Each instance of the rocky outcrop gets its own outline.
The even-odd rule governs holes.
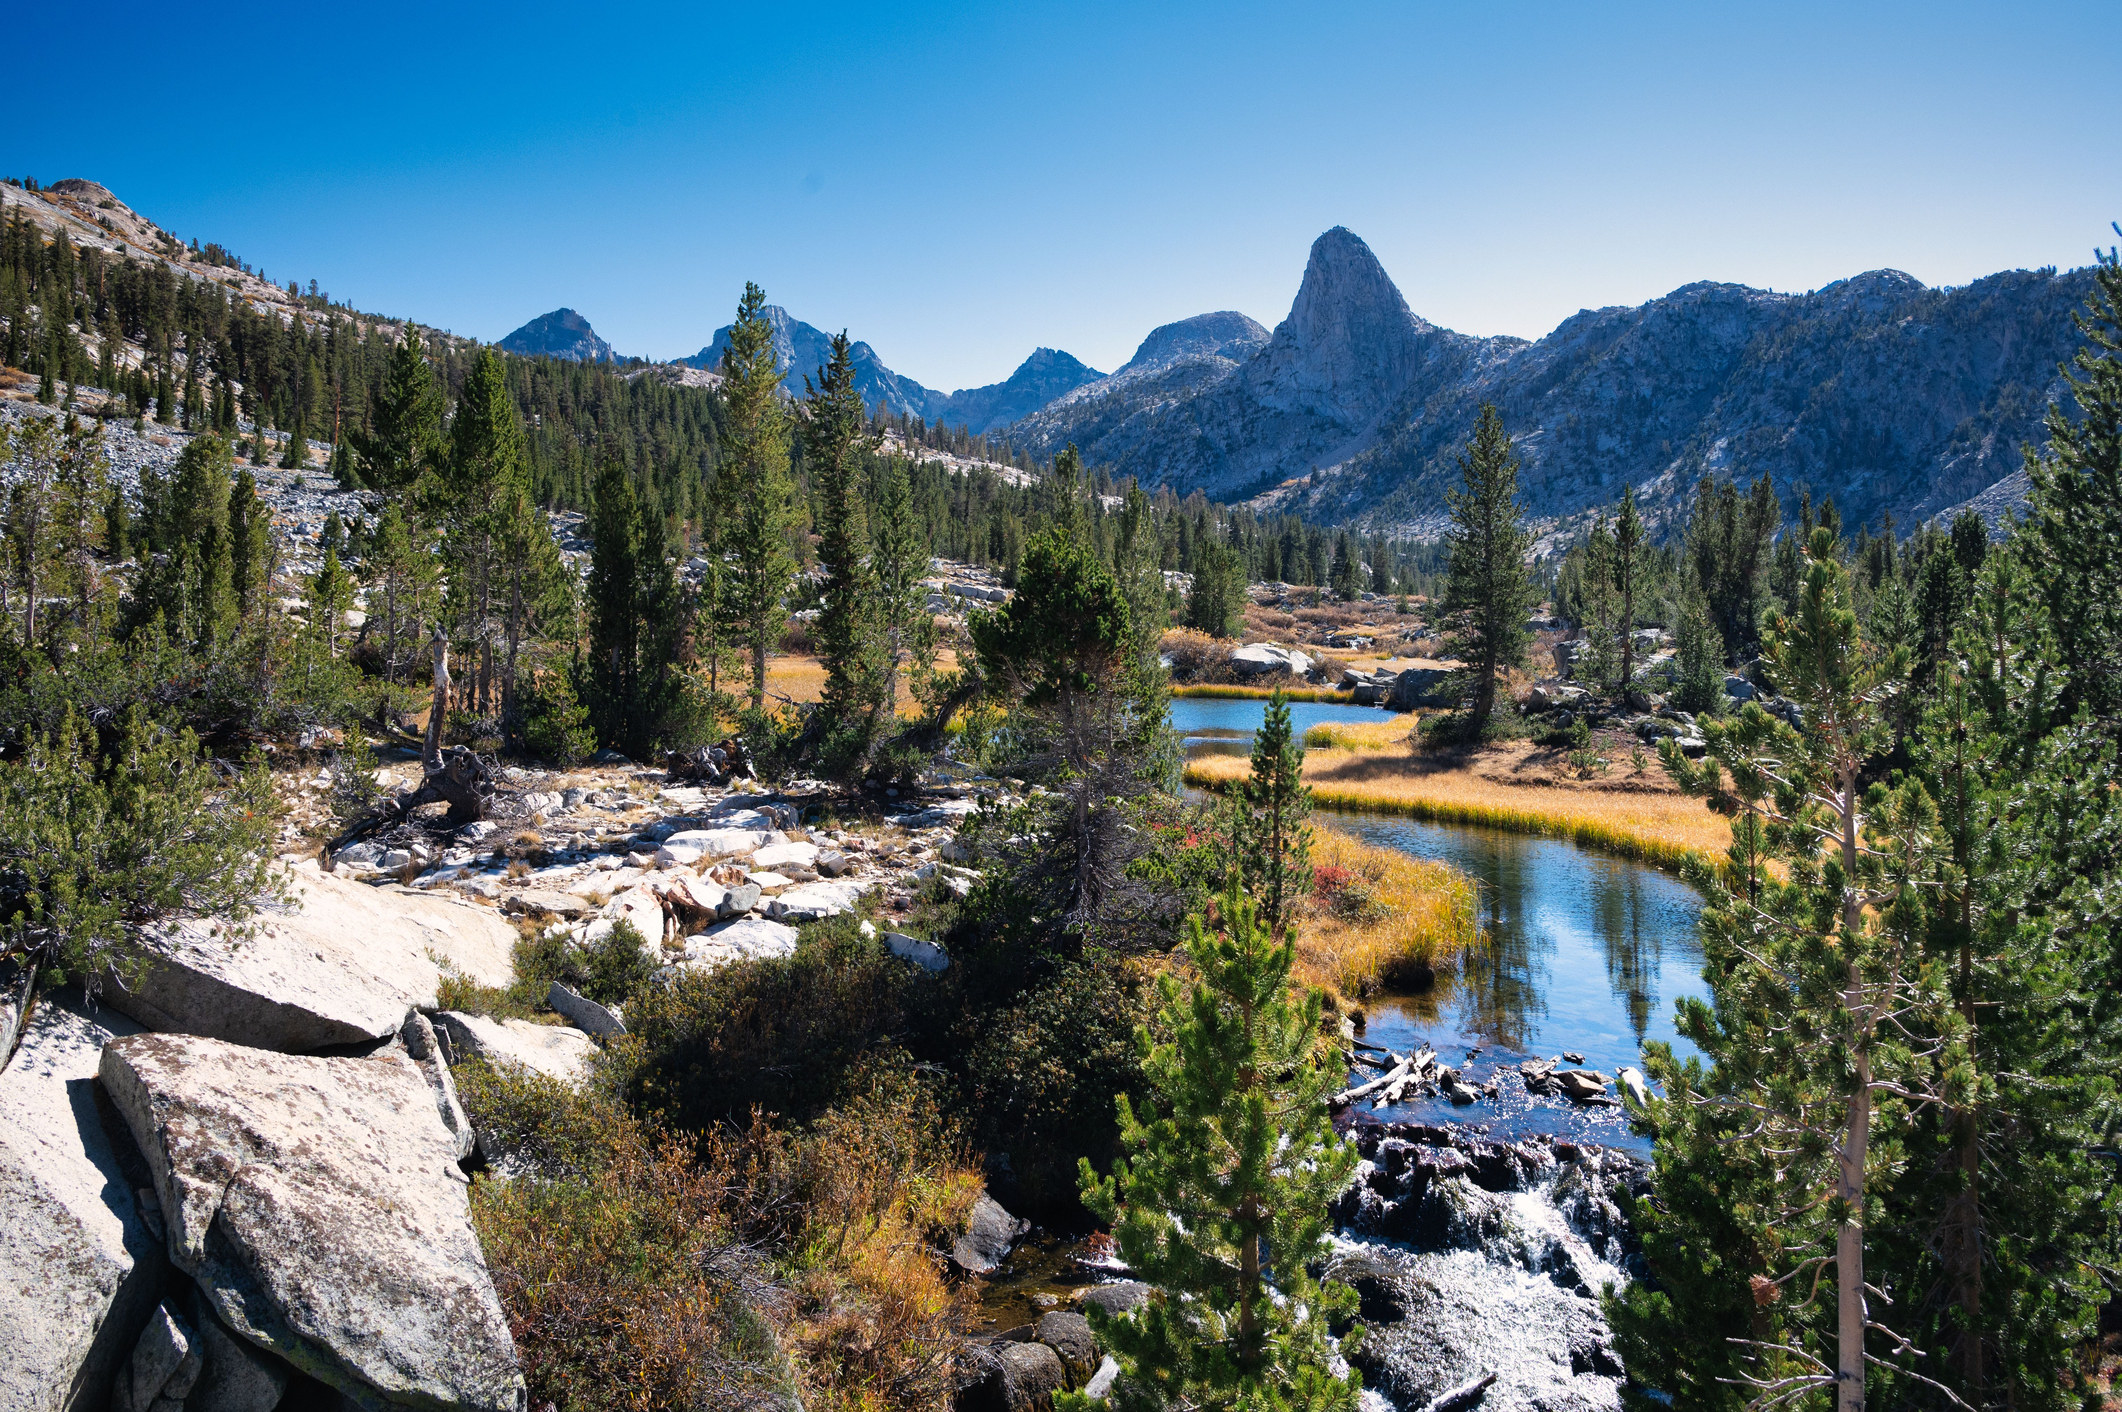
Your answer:
[[[95,1078],[105,1041],[139,1032],[133,1022],[106,1009],[92,1016],[78,997],[55,991],[39,998],[12,1061],[0,1073],[0,1251],[0,1408],[8,1412],[50,1412],[102,1403],[157,1302],[165,1265],[152,1192],[142,1192],[147,1175],[126,1170],[130,1140],[122,1126],[108,1132],[96,1101]]]
[[[150,1029],[212,1037],[259,1048],[297,1052],[395,1035],[412,1009],[435,1009],[445,966],[485,985],[505,985],[511,976],[515,930],[492,911],[444,897],[373,888],[328,875],[306,862],[288,871],[296,903],[258,914],[249,937],[233,937],[222,922],[194,921],[167,928],[151,941],[151,960],[135,984],[110,987],[108,1002]]]
[[[194,1279],[211,1314],[249,1341],[357,1399],[486,1412],[521,1412],[526,1394],[508,1329],[469,1222],[465,1179],[456,1166],[457,1141],[438,1118],[434,1094],[414,1061],[392,1049],[364,1059],[276,1055],[195,1036],[144,1034],[116,1040],[104,1047],[99,1076],[147,1161],[162,1208],[170,1261]]]
[[[448,1034],[453,1058],[458,1062],[474,1059],[504,1067],[518,1067],[572,1084],[580,1083],[597,1048],[589,1036],[580,1030],[519,1019],[500,1019],[446,1010],[435,1017],[437,1026]]]

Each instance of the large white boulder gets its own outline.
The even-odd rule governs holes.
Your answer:
[[[106,1008],[91,1016],[78,998],[47,992],[32,1011],[13,1059],[0,1074],[0,1262],[0,1407],[10,1412],[59,1412],[66,1407],[102,1405],[158,1300],[165,1269],[162,1245],[120,1164],[117,1148],[97,1112],[94,1084],[103,1045],[111,1038],[139,1033],[137,1025]],[[121,1130],[114,1142],[131,1141]]]
[[[760,917],[744,917],[685,940],[685,957],[682,965],[689,969],[713,969],[736,961],[785,957],[794,953],[798,935],[794,927]]]
[[[808,883],[788,888],[770,900],[767,906],[768,913],[775,920],[790,923],[813,921],[842,914],[851,910],[859,898],[873,883],[869,880],[843,879]]]
[[[1264,643],[1255,643],[1232,649],[1228,660],[1233,671],[1245,676],[1264,675],[1282,672],[1301,677],[1310,669],[1311,659],[1300,651]]]
[[[820,851],[817,845],[807,842],[785,842],[761,847],[752,854],[749,867],[756,870],[784,871],[792,867],[810,869],[815,867]]]
[[[384,1037],[396,1032],[412,1009],[434,1009],[445,966],[483,985],[504,986],[513,976],[512,951],[518,933],[494,911],[445,896],[379,889],[333,877],[306,862],[288,870],[295,905],[262,912],[252,920],[253,935],[233,940],[223,923],[194,920],[163,929],[151,940],[152,959],[133,986],[109,988],[107,1001],[149,1029],[206,1036],[264,1049],[299,1051]]]
[[[437,1025],[449,1036],[452,1057],[458,1062],[476,1058],[501,1066],[517,1066],[570,1083],[579,1083],[586,1074],[588,1064],[595,1051],[595,1044],[583,1030],[520,1019],[501,1019],[447,1010],[435,1016]]]
[[[390,1049],[365,1059],[279,1055],[189,1035],[155,1034],[117,1039],[104,1047],[99,1076],[154,1173],[172,1262],[193,1277],[212,1313],[241,1336],[365,1404],[380,1402],[481,1412],[522,1412],[526,1388],[505,1319],[469,1220],[465,1178],[456,1165],[456,1139],[440,1122],[429,1086],[411,1059]]]
[[[726,827],[706,830],[687,830],[672,835],[662,843],[656,856],[660,867],[694,865],[704,860],[746,856],[761,848],[787,842],[785,835],[771,829]]]

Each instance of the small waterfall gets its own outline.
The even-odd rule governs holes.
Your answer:
[[[1488,1372],[1498,1376],[1477,1404],[1485,1412],[1579,1412],[1618,1408],[1623,1371],[1598,1302],[1601,1289],[1628,1284],[1640,1259],[1620,1203],[1623,1191],[1644,1189],[1649,1168],[1628,1153],[1536,1135],[1514,1142],[1496,1142],[1461,1128],[1381,1122],[1355,1131],[1364,1162],[1335,1209],[1340,1232],[1329,1273],[1355,1287],[1369,1333],[1351,1357],[1380,1406],[1410,1412]]]

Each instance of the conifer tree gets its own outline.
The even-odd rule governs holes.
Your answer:
[[[1706,598],[1691,572],[1683,572],[1682,594],[1675,617],[1675,641],[1679,676],[1672,703],[1681,709],[1697,714],[1715,712],[1723,696],[1724,648]]]
[[[1625,486],[1612,531],[1612,578],[1617,604],[1617,622],[1618,688],[1625,695],[1634,681],[1635,654],[1633,636],[1637,618],[1637,602],[1648,567],[1648,547],[1645,528],[1637,509],[1632,487]]]
[[[1163,1044],[1138,1030],[1152,1106],[1140,1116],[1125,1094],[1118,1099],[1123,1157],[1103,1180],[1085,1160],[1080,1167],[1085,1205],[1113,1227],[1121,1257],[1153,1291],[1146,1305],[1119,1317],[1093,1309],[1094,1327],[1121,1365],[1112,1404],[1123,1412],[1165,1408],[1353,1410],[1362,1391],[1358,1374],[1333,1375],[1328,1322],[1355,1309],[1352,1290],[1313,1278],[1309,1269],[1327,1254],[1332,1225],[1327,1206],[1356,1169],[1355,1147],[1334,1133],[1326,1100],[1339,1082],[1320,1043],[1321,995],[1312,989],[1293,1002],[1289,983],[1293,946],[1273,935],[1235,882],[1207,918],[1189,917],[1187,953],[1199,975],[1184,994],[1172,976],[1161,977]]]
[[[1494,708],[1497,678],[1505,669],[1524,663],[1528,638],[1526,619],[1535,599],[1526,560],[1531,545],[1517,501],[1517,460],[1495,407],[1485,403],[1465,451],[1458,460],[1465,488],[1447,492],[1454,523],[1447,537],[1451,553],[1450,572],[1443,604],[1445,636],[1450,651],[1466,663],[1469,690],[1465,721],[1466,734],[1478,739]]]
[[[722,607],[751,659],[750,702],[754,711],[764,708],[767,658],[786,625],[786,596],[796,565],[787,540],[792,513],[787,416],[780,401],[781,370],[777,367],[772,327],[766,318],[763,290],[747,282],[722,362],[724,403],[727,421],[726,455],[716,473],[717,547],[729,560],[724,577]]]
[[[1330,575],[1330,586],[1335,596],[1345,602],[1354,602],[1362,592],[1362,574],[1357,559],[1354,541],[1345,529],[1336,536],[1333,565]]]
[[[844,332],[832,339],[830,359],[813,385],[806,378],[805,461],[817,506],[818,562],[823,574],[815,633],[825,674],[820,709],[836,741],[827,751],[839,764],[864,769],[881,721],[896,704],[881,693],[886,683],[870,533],[865,508],[863,460],[872,451],[859,394],[855,390],[849,341]]]
[[[349,437],[364,484],[380,489],[397,490],[409,487],[438,463],[444,396],[409,323],[393,349],[365,431],[355,431]]]
[[[1302,781],[1303,750],[1294,733],[1286,697],[1278,687],[1267,703],[1261,728],[1256,732],[1250,774],[1233,792],[1232,835],[1237,874],[1248,894],[1255,900],[1264,923],[1278,940],[1284,936],[1296,899],[1311,890],[1309,806],[1310,791]]]
[[[881,640],[879,697],[896,704],[902,679],[917,699],[922,699],[929,685],[935,652],[934,616],[928,608],[928,592],[921,581],[930,573],[930,545],[916,514],[904,459],[879,456],[871,460],[871,573],[876,594],[877,624]]]
[[[1895,1137],[1910,1107],[1935,1102],[1959,1077],[1965,1053],[1937,971],[1919,952],[1926,917],[1921,888],[1936,808],[1918,784],[1865,786],[1865,764],[1886,742],[1884,707],[1906,673],[1906,653],[1876,654],[1860,639],[1849,579],[1829,529],[1815,527],[1799,600],[1766,636],[1776,686],[1803,709],[1804,729],[1796,732],[1751,703],[1732,724],[1705,724],[1709,755],[1697,768],[1668,740],[1660,752],[1675,781],[1734,818],[1735,843],[1723,876],[1697,878],[1710,892],[1701,922],[1713,1003],[1682,1001],[1680,1028],[1714,1063],[1679,1066],[1666,1045],[1648,1046],[1646,1064],[1670,1095],[1644,1116],[1664,1152],[1723,1164],[1755,1221],[1724,1253],[1753,1249],[1763,1262],[1749,1273],[1753,1299],[1769,1326],[1749,1334],[1709,1326],[1696,1310],[1674,1309],[1663,1342],[1699,1345],[1701,1362],[1725,1366],[1763,1397],[1795,1398],[1827,1390],[1839,1412],[1863,1412],[1872,1363],[1866,1341],[1878,1330],[1882,1352],[1895,1346],[1867,1271],[1870,1212],[1901,1157]],[[1666,1224],[1694,1214],[1682,1191],[1695,1177],[1677,1160],[1676,1190],[1659,1211],[1644,1211],[1655,1238],[1670,1239]],[[1656,1343],[1646,1294],[1635,1299],[1629,1337]],[[1926,1375],[1903,1363],[1903,1377]]]
[[[312,578],[309,588],[309,601],[312,627],[320,636],[329,658],[337,659],[340,633],[344,630],[345,616],[353,604],[354,583],[341,564],[337,548],[326,548],[323,564]]]
[[[1245,589],[1244,565],[1238,551],[1225,545],[1212,528],[1195,539],[1192,554],[1192,583],[1188,592],[1186,612],[1188,626],[1217,638],[1231,637],[1242,612]]]
[[[49,417],[26,418],[0,444],[11,468],[0,547],[5,553],[5,579],[19,591],[21,606],[21,641],[26,647],[39,641],[39,611],[51,563],[50,526],[56,512],[63,450],[55,422]]]
[[[385,680],[395,681],[419,647],[422,625],[436,622],[437,569],[424,532],[394,502],[386,506],[379,520],[369,563],[381,598]]]
[[[2122,719],[2122,257],[2113,248],[2100,254],[2088,309],[2076,318],[2086,343],[2065,373],[2071,396],[2048,409],[2046,450],[2028,449],[2025,468],[2033,486],[2026,532],[2041,556],[2044,605],[2064,673],[2062,709],[2067,716],[2083,705],[2108,722]]]

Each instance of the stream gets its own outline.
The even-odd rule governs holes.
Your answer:
[[[1683,1058],[1696,1051],[1674,1031],[1674,1000],[1706,993],[1696,923],[1699,895],[1672,875],[1563,842],[1480,828],[1336,811],[1315,818],[1371,842],[1456,866],[1477,881],[1482,942],[1427,994],[1372,998],[1361,1038],[1403,1054],[1428,1042],[1446,1064],[1469,1065],[1476,1088],[1501,1069],[1500,1098],[1461,1108],[1440,1097],[1376,1110],[1360,1104],[1354,1120],[1366,1161],[1338,1208],[1339,1274],[1357,1287],[1372,1333],[1353,1359],[1365,1374],[1367,1408],[1410,1409],[1487,1372],[1498,1377],[1477,1405],[1487,1412],[1567,1412],[1618,1407],[1622,1371],[1596,1300],[1602,1286],[1626,1284],[1636,1257],[1620,1204],[1623,1187],[1642,1188],[1650,1149],[1618,1110],[1529,1095],[1515,1070],[1522,1059],[1570,1054],[1612,1079],[1651,1039],[1669,1042]],[[1190,753],[1249,753],[1263,702],[1188,698],[1173,701],[1170,714]],[[1323,721],[1376,721],[1377,708],[1292,702],[1296,731]]]

